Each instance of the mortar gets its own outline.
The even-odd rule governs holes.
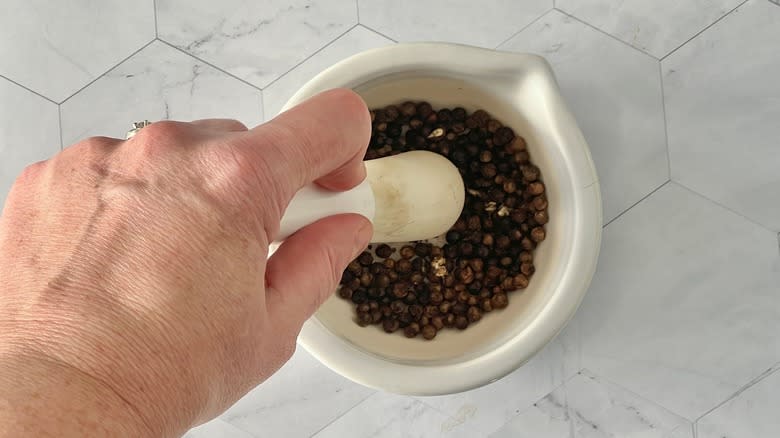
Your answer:
[[[470,111],[483,109],[525,138],[532,161],[541,169],[549,204],[550,221],[546,226],[547,238],[534,252],[536,271],[527,289],[510,293],[510,304],[506,309],[492,312],[464,331],[443,330],[431,341],[384,333],[379,326],[360,327],[354,322],[354,306],[334,294],[304,326],[298,340],[299,344],[329,368],[354,381],[370,387],[407,395],[438,395],[459,392],[490,383],[519,368],[558,334],[573,315],[587,290],[595,270],[600,246],[602,218],[598,178],[585,140],[561,96],[551,68],[544,59],[536,55],[508,53],[451,44],[418,43],[404,44],[367,51],[345,60],[324,71],[303,86],[286,104],[287,109],[322,91],[338,87],[351,88],[361,95],[370,108],[421,100],[429,101],[435,108],[462,106]]]

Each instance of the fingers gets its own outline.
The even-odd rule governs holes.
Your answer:
[[[232,119],[202,119],[191,122],[191,123],[196,126],[215,131],[224,132],[243,132],[248,130],[246,126],[239,121]]]
[[[267,298],[269,313],[277,319],[278,324],[295,324],[295,330],[299,329],[301,324],[313,314],[335,289],[347,264],[366,248],[372,235],[372,227],[370,222],[362,216],[351,214],[328,217],[304,228],[288,238],[269,260],[266,268]]]
[[[273,173],[274,182],[278,186],[280,201],[285,205],[302,186],[315,181],[324,187],[334,190],[347,190],[359,184],[365,177],[365,169],[362,162],[370,137],[371,126],[369,113],[365,104],[359,96],[350,90],[338,89],[320,94],[280,115],[268,123],[254,128],[247,133],[246,151],[251,158],[267,164],[263,167]]]

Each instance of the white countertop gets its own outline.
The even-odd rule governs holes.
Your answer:
[[[544,55],[552,64],[563,91],[591,147],[602,184],[605,226],[599,270],[578,314],[564,333],[525,366],[491,386],[452,396],[416,399],[375,392],[336,375],[300,349],[280,372],[245,397],[219,419],[190,432],[191,437],[517,437],[768,438],[780,436],[780,80],[780,7],[769,0],[554,0],[396,0],[220,0],[98,0],[56,1],[3,0],[0,9],[0,202],[24,165],[46,158],[79,139],[92,135],[123,136],[132,121],[232,117],[252,126],[273,116],[296,89],[320,70],[356,52],[400,41],[441,40]]]

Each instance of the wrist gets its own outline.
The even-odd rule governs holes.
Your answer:
[[[138,437],[157,436],[133,407],[107,385],[68,365],[37,354],[9,349],[7,343],[0,351],[0,394],[4,394],[0,402],[0,437],[16,437],[31,436],[40,437],[55,436],[59,437],[94,436]]]

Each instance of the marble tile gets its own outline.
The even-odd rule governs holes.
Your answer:
[[[183,438],[253,438],[253,435],[241,430],[230,424],[220,419],[216,419],[190,430]]]
[[[484,387],[454,395],[431,397],[420,397],[419,400],[451,416],[453,420],[447,424],[447,429],[463,429],[476,432],[476,436],[484,436],[498,429],[509,420],[560,385],[580,370],[581,366],[579,342],[579,332],[576,321],[571,324],[555,339],[527,363],[513,373],[498,381]]]
[[[693,1],[663,0],[648,1],[640,0],[556,0],[556,7],[596,27],[637,48],[658,58],[662,58],[739,5],[743,0],[715,0]]]
[[[275,116],[294,93],[309,80],[325,69],[350,56],[366,50],[392,44],[392,41],[362,26],[357,26],[289,72],[284,75],[263,90],[265,115],[269,119]]]
[[[668,179],[668,164],[662,104],[662,95],[657,61],[557,11],[552,11],[501,46],[502,50],[537,53],[543,56],[551,63],[563,93],[589,144],[597,169],[601,184],[605,224],[614,218]]]
[[[357,12],[355,0],[268,0],[260,2],[253,2],[242,0],[156,0],[159,37],[219,67],[260,87],[265,86],[340,35],[357,23]]]
[[[309,437],[371,395],[375,391],[354,383],[332,372],[300,347],[289,362],[277,373],[243,398],[220,417],[227,422],[258,437]]]
[[[776,235],[674,183],[669,183],[607,227],[604,232],[599,265],[591,287],[575,319],[581,325],[583,367],[693,421],[780,360],[780,301],[777,296],[780,279],[780,258]]]
[[[262,104],[260,91],[217,70],[161,42],[156,41],[62,104],[63,141],[66,146],[86,137],[98,135],[123,137],[132,122],[147,119],[152,121],[165,119],[186,120],[215,117],[239,119],[250,127],[262,121]]]
[[[479,436],[467,432],[446,415],[413,398],[378,392],[364,401],[349,412],[316,434],[314,438],[395,438],[399,437],[408,438],[432,438],[443,437],[450,438]]]
[[[6,196],[16,178],[27,165],[46,159],[60,151],[59,115],[56,105],[37,95],[0,77],[0,211],[5,202]]]
[[[687,421],[655,404],[598,377],[585,370],[520,414],[498,431],[490,438],[606,438],[610,437],[633,438],[693,438],[691,426]]]
[[[60,1],[28,0],[3,0],[0,12],[0,74],[9,78],[55,101],[60,102],[150,41],[155,37],[153,0],[82,0]]]
[[[358,0],[361,23],[399,41],[444,41],[493,48],[517,32],[547,11],[552,7],[552,0],[527,0],[521,1],[503,0],[468,1],[432,0],[425,1],[409,0],[389,1],[379,0]]]
[[[756,438],[780,436],[780,391],[780,366],[774,372],[741,393],[705,416],[697,422],[697,438],[734,438],[747,437]]]
[[[751,0],[665,60],[662,65],[672,173],[674,180],[776,231],[780,231],[780,147],[778,141],[780,134],[780,59],[778,55],[780,36],[780,8],[765,1]]]

